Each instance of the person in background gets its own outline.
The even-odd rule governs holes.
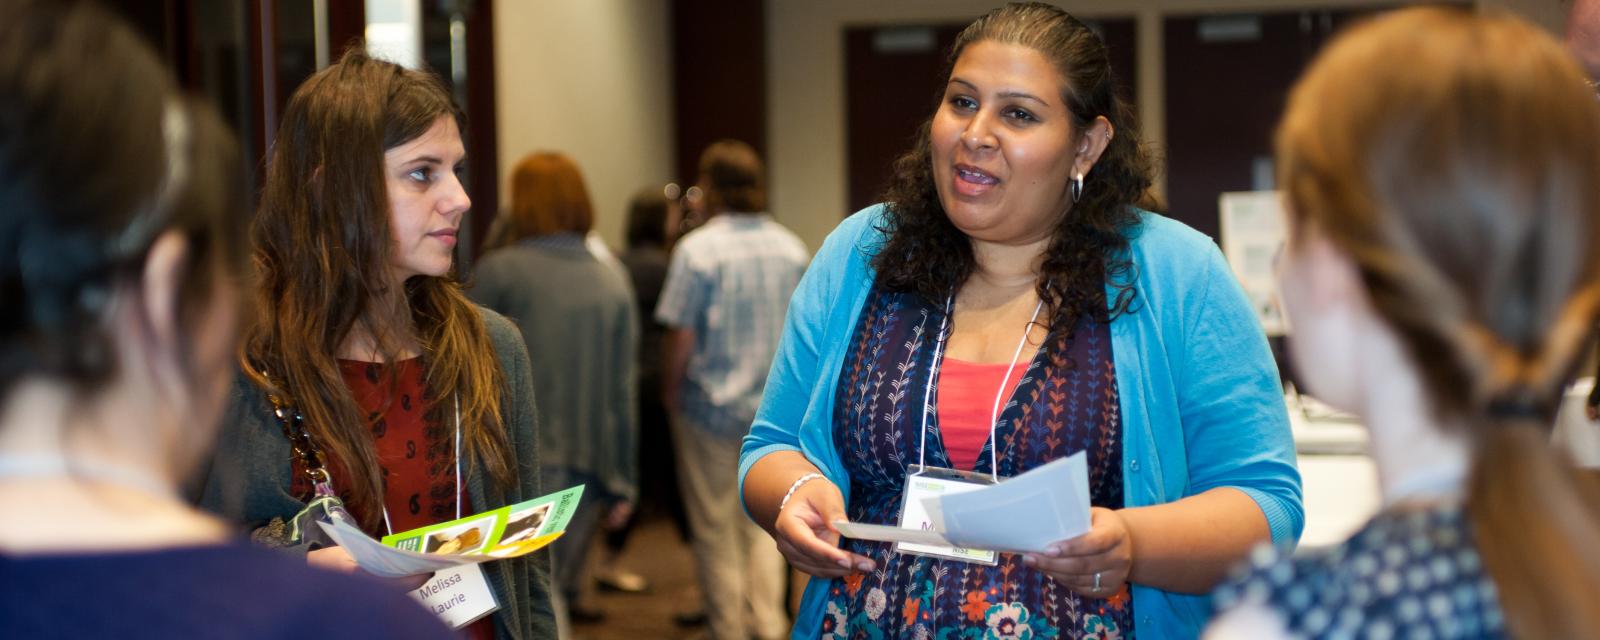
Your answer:
[[[1359,415],[1369,431],[1383,497],[1382,510],[1347,541],[1333,549],[1296,556],[1262,548],[1241,578],[1217,590],[1223,613],[1208,635],[1218,638],[1399,637],[1468,638],[1589,638],[1600,634],[1600,551],[1600,484],[1549,447],[1549,431],[1565,385],[1589,338],[1600,307],[1600,144],[1600,109],[1582,71],[1552,37],[1512,16],[1450,7],[1400,10],[1346,31],[1317,57],[1293,90],[1277,134],[1278,181],[1285,189],[1289,239],[1279,265],[1284,303],[1294,329],[1294,363],[1327,403]]]
[[[741,513],[736,472],[740,442],[755,417],[790,298],[809,258],[803,242],[766,213],[765,169],[755,151],[745,143],[729,140],[712,143],[700,157],[698,183],[709,219],[681,239],[674,249],[655,318],[668,328],[664,340],[662,399],[672,417],[672,433],[710,635],[718,639],[779,637],[789,630],[784,606],[785,568],[775,545]]]
[[[184,99],[157,57],[132,30],[89,2],[0,0],[0,205],[0,514],[0,638],[210,637],[300,639],[309,631],[343,637],[449,638],[446,627],[402,594],[374,580],[323,572],[234,538],[227,524],[185,502],[180,483],[210,452],[225,407],[240,314],[239,282],[247,268],[238,149],[212,109]]]
[[[538,498],[539,438],[530,366],[522,338],[508,319],[470,303],[453,274],[457,230],[471,203],[458,177],[466,161],[458,110],[438,77],[367,56],[358,46],[302,84],[289,99],[270,158],[252,230],[256,309],[247,324],[238,377],[218,449],[201,481],[200,504],[247,528],[254,540],[301,555],[314,565],[352,572],[359,569],[345,550],[304,536],[317,530],[304,517],[319,508],[306,502],[325,491],[336,492],[367,534],[376,538]],[[555,636],[547,551],[489,563],[461,578],[486,581],[499,607],[462,631],[472,638],[529,639]]]
[[[899,159],[886,201],[846,219],[826,241],[795,295],[766,394],[741,458],[742,495],[752,517],[771,532],[792,564],[810,574],[795,637],[922,637],[952,629],[994,637],[1194,637],[1210,612],[1205,595],[1258,542],[1293,545],[1303,526],[1301,491],[1280,380],[1256,316],[1214,242],[1180,223],[1137,208],[1152,179],[1128,106],[1119,101],[1106,47],[1091,29],[1054,5],[1015,2],[992,11],[963,30],[953,46],[943,99],[911,150]],[[978,557],[954,548],[927,555],[900,553],[889,543],[840,538],[837,519],[900,527],[913,464],[1000,480],[1080,452],[1086,455],[1092,521],[1090,532],[1035,553]]]
[[[497,220],[497,241],[478,263],[469,293],[474,300],[515,320],[529,349],[540,426],[543,483],[552,490],[584,484],[584,496],[564,535],[553,544],[557,586],[572,622],[596,622],[604,617],[590,600],[589,550],[603,521],[607,529],[624,527],[637,500],[637,411],[634,394],[638,314],[626,275],[591,252],[585,239],[595,220],[591,201],[578,166],[564,154],[545,152],[527,155],[511,172],[510,205]]]
[[[689,541],[688,523],[679,492],[668,418],[660,396],[660,365],[663,325],[648,316],[643,318],[636,360],[636,398],[639,423],[639,512],[651,510],[668,515],[685,544]],[[626,226],[626,248],[620,257],[631,282],[637,309],[653,310],[658,302],[668,266],[667,233],[669,221],[677,218],[673,211],[678,205],[663,188],[646,188],[631,198]],[[621,568],[617,563],[639,516],[638,512],[626,527],[606,533],[601,559],[597,562],[596,581],[603,589],[634,594],[647,591],[649,586],[644,577]]]

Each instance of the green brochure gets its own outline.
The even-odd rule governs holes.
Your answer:
[[[547,545],[564,533],[581,498],[584,487],[580,485],[559,492],[463,518],[386,536],[379,542],[386,546],[419,553],[506,558],[524,555]]]

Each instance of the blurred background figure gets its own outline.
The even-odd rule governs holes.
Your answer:
[[[720,141],[705,149],[699,165],[699,184],[709,218],[675,246],[655,318],[667,327],[664,346],[662,399],[672,417],[673,438],[677,448],[679,475],[691,527],[691,539],[712,638],[778,638],[787,632],[787,615],[784,609],[785,568],[774,542],[744,514],[738,495],[737,469],[740,444],[756,414],[790,298],[808,262],[805,244],[766,213],[765,168],[752,148],[739,141]]]
[[[563,153],[542,152],[529,155],[516,165],[511,181],[510,205],[495,222],[486,256],[478,262],[470,295],[474,300],[513,319],[522,331],[531,360],[540,427],[542,480],[547,491],[585,484],[585,495],[564,536],[554,544],[556,584],[572,622],[598,622],[602,615],[589,599],[588,550],[602,522],[606,529],[621,529],[630,518],[637,496],[637,410],[634,393],[639,320],[632,289],[623,273],[588,249],[586,238],[594,223],[593,207],[579,167]]]
[[[606,533],[604,550],[597,565],[596,580],[603,589],[627,593],[643,592],[650,587],[645,579],[618,566],[617,562],[639,517],[648,511],[669,517],[683,542],[688,543],[688,526],[679,491],[667,415],[660,396],[661,381],[660,364],[664,327],[652,317],[643,316],[636,360],[636,397],[639,425],[640,492],[637,513],[625,528]],[[626,248],[619,257],[631,282],[637,309],[653,310],[658,302],[668,267],[668,224],[681,216],[676,184],[660,188],[646,188],[635,194],[630,203],[626,226]]]
[[[211,452],[233,371],[242,277],[247,267],[237,147],[213,111],[183,99],[160,62],[131,30],[84,2],[0,0],[0,254],[0,514],[0,638],[205,637],[300,638],[309,630],[348,637],[449,638],[446,627],[404,596],[373,580],[322,572],[233,538],[227,525],[185,502],[178,486]]]
[[[1217,602],[1229,610],[1211,632],[1218,638],[1330,637],[1577,638],[1600,634],[1600,611],[1593,602],[1600,585],[1600,485],[1549,446],[1550,429],[1569,378],[1589,340],[1600,305],[1600,144],[1600,108],[1584,74],[1553,38],[1517,18],[1451,7],[1402,10],[1349,30],[1328,47],[1293,90],[1278,132],[1279,182],[1284,185],[1289,237],[1278,268],[1293,334],[1292,362],[1328,404],[1359,415],[1367,426],[1384,500],[1382,510],[1341,546],[1294,557],[1262,548],[1253,558],[1250,575],[1218,590]]]

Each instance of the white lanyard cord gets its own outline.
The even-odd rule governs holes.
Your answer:
[[[952,311],[953,293],[947,300],[939,329],[935,337],[935,349],[929,371],[925,391],[921,425],[921,433],[919,447],[919,459],[917,476],[926,471],[925,457],[926,451],[926,440],[928,429],[928,416],[936,410],[933,392],[935,380],[942,362],[942,350],[945,340],[945,334]]]
[[[454,443],[455,483],[457,495],[455,519],[459,520],[461,516],[461,504],[463,495],[460,452],[462,435],[458,396],[453,396],[455,424]],[[389,535],[394,535],[392,524],[386,506],[383,506],[383,515],[386,528]]]
[[[916,475],[920,475],[925,472],[926,440],[928,429],[928,416],[936,410],[934,403],[934,381],[942,364],[942,349],[947,337],[946,331],[953,308],[953,293],[947,300],[939,331],[935,338],[935,349],[925,390],[919,449],[919,470]],[[1042,298],[1038,303],[1019,341],[1009,364],[997,390],[993,406],[988,440],[991,457],[991,476],[998,482],[997,444],[994,440],[1001,407],[1011,374],[1014,370],[1028,336],[1043,307]]]

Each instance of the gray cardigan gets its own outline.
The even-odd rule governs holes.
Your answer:
[[[593,478],[585,492],[585,500],[634,501],[637,495],[638,425],[635,378],[639,320],[632,289],[620,264],[609,264],[590,251],[583,235],[564,233],[533,238],[490,252],[478,261],[473,277],[476,283],[466,292],[474,301],[509,317],[520,329],[532,361],[535,395],[539,398],[540,450],[544,458],[544,478]]]
[[[291,450],[265,394],[241,373],[236,380],[213,457],[194,485],[200,506],[244,527],[253,538],[270,546],[283,546],[287,537],[282,523],[292,519],[305,505],[290,493]],[[509,392],[501,404],[509,442],[517,461],[517,484],[508,491],[499,490],[484,474],[480,464],[469,465],[466,481],[471,502],[480,512],[539,497],[538,428],[528,356],[519,331],[504,317],[480,307],[496,355],[505,374]],[[485,564],[486,574],[501,608],[494,614],[496,638],[523,640],[554,638],[556,633],[550,594],[550,557],[547,549],[534,554]],[[287,551],[304,555],[305,547],[282,547]]]

